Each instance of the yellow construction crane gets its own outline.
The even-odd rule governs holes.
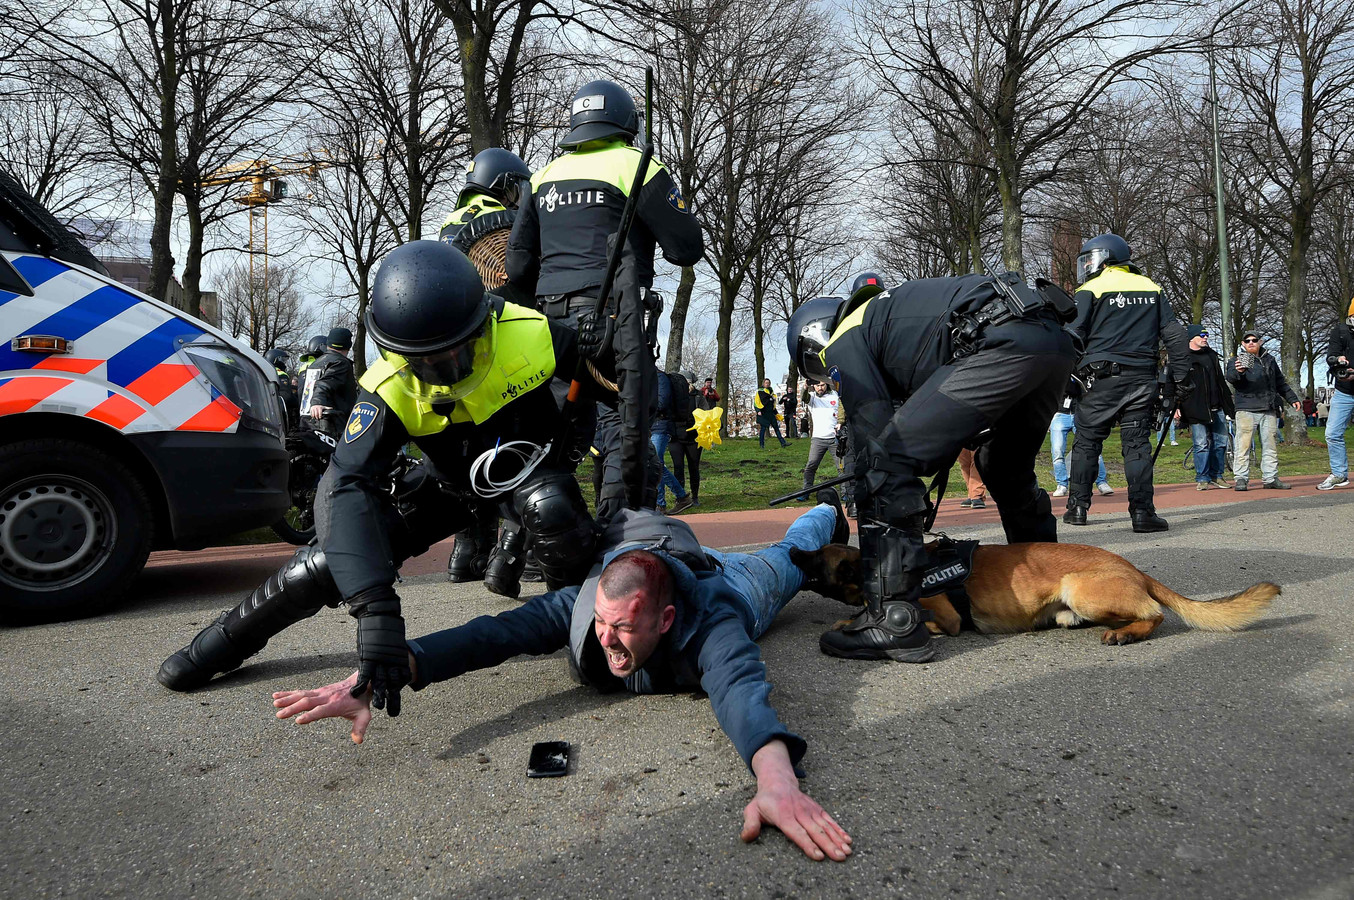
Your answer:
[[[245,207],[249,216],[249,235],[246,247],[250,261],[250,288],[252,293],[254,281],[254,261],[256,236],[255,217],[261,217],[262,254],[265,258],[263,291],[266,303],[268,268],[268,207],[275,202],[286,199],[290,194],[285,178],[303,175],[312,180],[321,169],[335,165],[335,161],[306,157],[289,157],[276,160],[262,159],[247,160],[225,166],[210,174],[198,184],[203,187],[236,184],[248,184],[248,193],[232,199]]]

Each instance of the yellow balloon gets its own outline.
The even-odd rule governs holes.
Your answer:
[[[721,443],[720,428],[724,410],[720,406],[709,410],[694,409],[692,413],[696,424],[687,430],[697,431],[696,442],[702,449],[709,450],[714,444]]]

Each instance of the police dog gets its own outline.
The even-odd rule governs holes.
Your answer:
[[[972,572],[965,586],[971,602],[971,616],[976,630],[983,633],[1015,633],[1058,626],[1103,625],[1109,627],[1100,640],[1109,646],[1145,640],[1163,620],[1163,606],[1177,614],[1190,627],[1211,631],[1235,631],[1257,620],[1281,591],[1277,585],[1262,581],[1236,594],[1213,601],[1194,601],[1173,591],[1114,553],[1093,546],[1046,543],[978,546],[973,555]],[[844,544],[829,544],[816,551],[791,550],[791,559],[806,575],[805,588],[853,606],[862,606],[860,549]],[[962,618],[945,593],[923,598],[919,603],[934,615],[925,625],[935,634],[958,635]],[[928,552],[935,553],[936,541],[927,545]]]

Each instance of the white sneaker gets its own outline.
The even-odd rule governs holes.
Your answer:
[[[1051,495],[1053,497],[1057,498],[1066,497],[1068,494],[1068,488],[1064,485],[1059,485]]]
[[[1338,478],[1333,473],[1316,486],[1317,490],[1326,491],[1336,488],[1348,487],[1350,484],[1348,477]]]
[[[1178,446],[1178,441],[1176,440],[1171,440],[1170,442],[1171,446]]]
[[[1096,487],[1098,491],[1101,495],[1106,496],[1114,494],[1114,489],[1106,482],[1101,482]]]

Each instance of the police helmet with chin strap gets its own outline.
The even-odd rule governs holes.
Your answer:
[[[315,358],[325,353],[327,349],[327,337],[323,335],[317,335],[311,337],[308,341],[306,355]]]
[[[377,273],[365,319],[368,333],[380,348],[405,358],[413,375],[427,385],[456,389],[445,396],[452,400],[465,395],[482,381],[494,352],[494,331],[491,319],[491,299],[486,293],[478,271],[463,253],[442,241],[423,240],[407,242],[389,253]]]
[[[1083,243],[1077,258],[1077,283],[1081,284],[1100,273],[1105,265],[1129,265],[1132,260],[1131,248],[1123,238],[1112,233],[1106,233],[1090,239]]]
[[[466,206],[470,197],[477,193],[486,195],[500,202],[507,208],[514,209],[518,206],[522,195],[521,184],[530,181],[531,171],[524,161],[509,150],[494,147],[484,150],[475,156],[466,171],[465,185],[458,195],[456,203],[457,208]]]
[[[575,94],[571,102],[570,130],[559,144],[560,149],[572,150],[587,142],[617,137],[628,140],[636,136],[639,129],[639,117],[634,101],[629,92],[616,83],[606,80],[596,80],[583,85]]]
[[[809,380],[830,384],[834,381],[820,355],[830,340],[844,301],[838,297],[823,296],[811,299],[802,304],[792,315],[787,326],[787,347],[790,358],[802,376]]]

